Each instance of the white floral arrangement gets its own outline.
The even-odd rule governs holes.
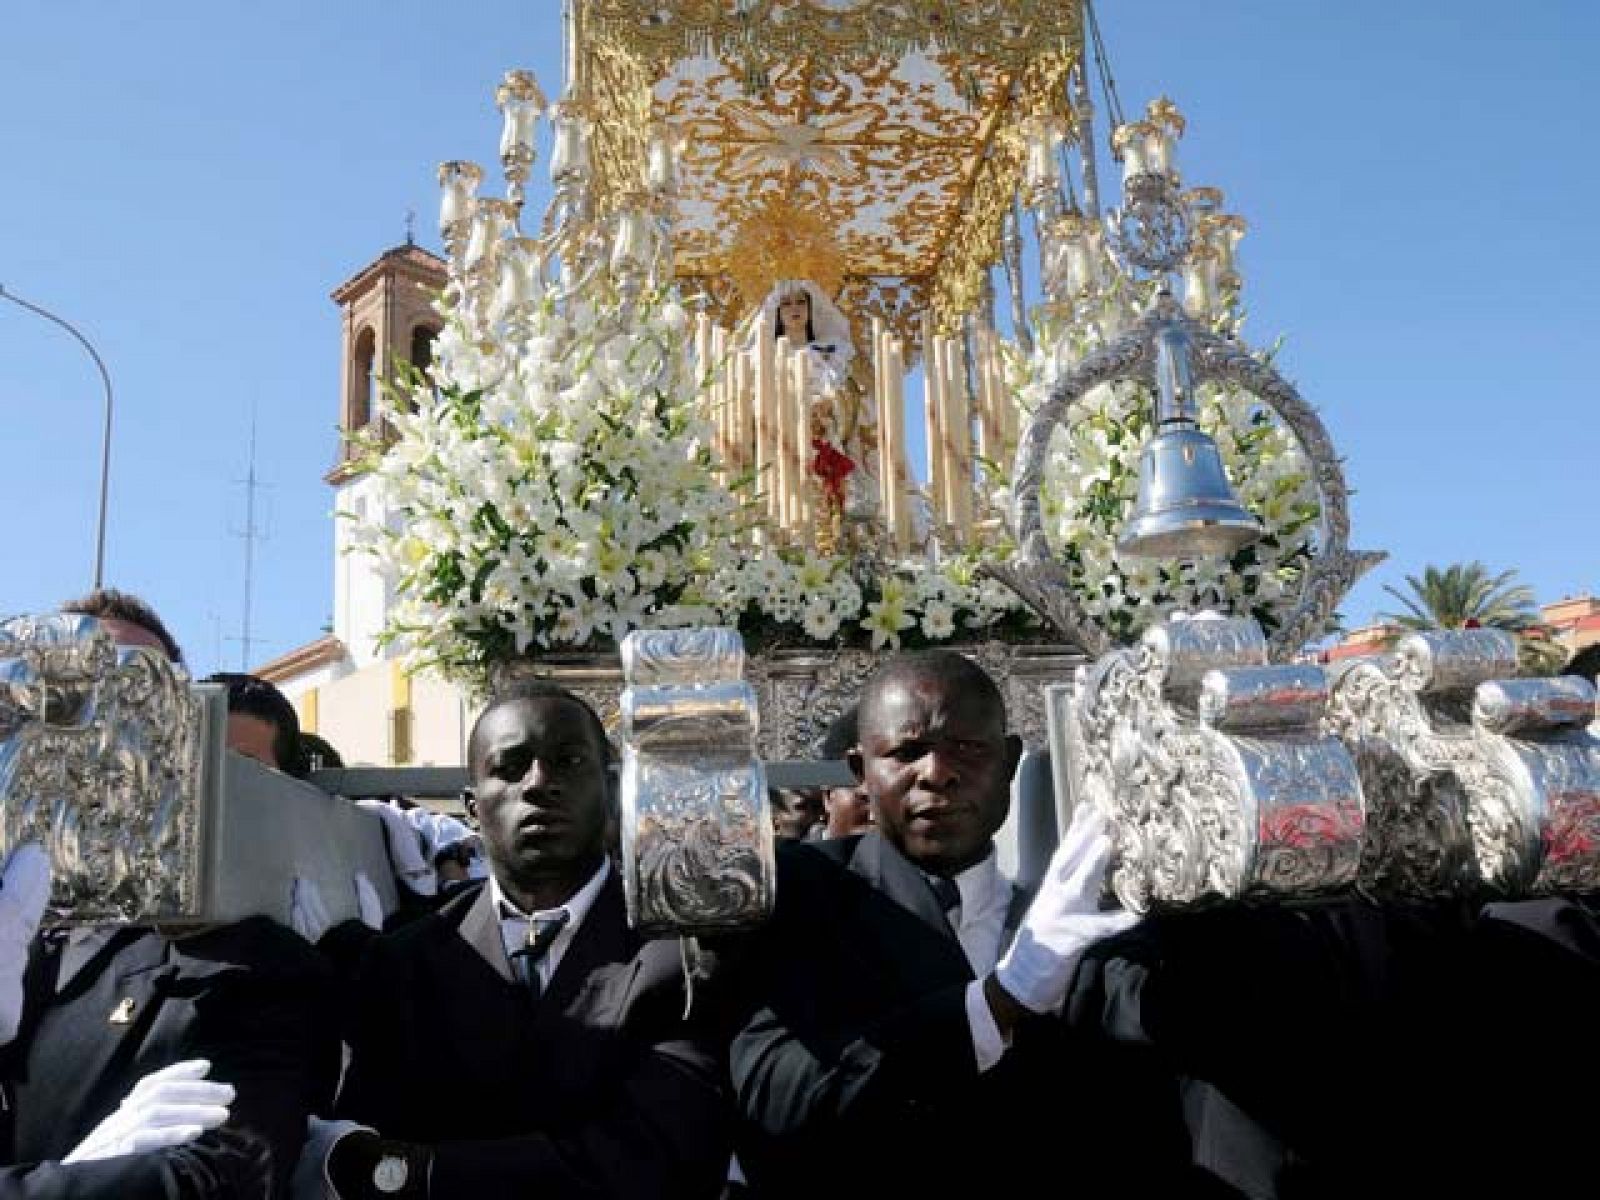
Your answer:
[[[1118,557],[1115,544],[1136,503],[1140,456],[1151,433],[1152,394],[1136,382],[1120,382],[1092,388],[1054,435],[1039,493],[1046,536],[1066,567],[1084,608],[1119,641],[1127,642],[1176,611],[1218,610],[1255,617],[1270,633],[1293,606],[1315,549],[1321,509],[1308,458],[1290,431],[1271,410],[1240,389],[1207,383],[1198,388],[1197,423],[1216,440],[1226,473],[1242,505],[1262,521],[1264,537],[1230,557],[1184,562]],[[1030,357],[1012,359],[1012,379],[1024,408],[1031,412],[1042,404],[1065,366],[1062,355],[1043,348]]]
[[[724,623],[737,625],[754,644],[858,644],[891,649],[1036,627],[1020,603],[1004,586],[979,576],[973,556],[903,561],[867,571],[847,556],[822,556],[761,546],[753,535],[753,481],[726,486],[714,474],[697,370],[686,352],[688,316],[668,290],[644,295],[623,314],[618,298],[574,304],[565,315],[549,302],[531,308],[525,328],[487,343],[468,337],[465,323],[447,307],[432,369],[388,389],[363,465],[375,480],[376,501],[355,530],[354,549],[377,557],[393,596],[384,637],[414,665],[474,676],[495,660],[559,650],[610,648],[632,628]]]
[[[533,307],[525,330],[487,345],[472,340],[448,309],[429,380],[417,377],[391,390],[382,413],[391,435],[373,441],[367,463],[376,480],[378,517],[359,524],[357,545],[378,557],[395,595],[385,636],[415,664],[466,670],[538,649],[615,642],[633,627],[691,623],[701,617],[684,593],[713,570],[738,532],[741,516],[738,500],[711,473],[710,436],[697,403],[699,379],[683,353],[688,315],[664,292],[643,297],[625,313],[617,296],[573,305],[565,315],[550,302]]]
[[[869,571],[850,557],[779,553],[769,550],[716,573],[707,602],[726,620],[765,643],[865,644],[876,651],[980,637],[1006,637],[1038,628],[1016,595],[1002,584],[977,574],[981,559],[971,555],[945,557],[936,562],[917,558],[873,565]]]
[[[598,288],[558,305],[548,291],[485,339],[448,306],[432,369],[389,389],[363,467],[371,472],[376,495],[355,532],[355,547],[377,556],[394,596],[384,637],[413,664],[476,676],[493,661],[551,651],[612,648],[633,628],[717,623],[737,626],[754,649],[775,645],[901,647],[982,638],[1037,640],[1043,628],[1013,593],[981,570],[1009,554],[1003,538],[963,554],[893,561],[775,546],[757,530],[756,480],[722,481],[716,473],[701,373],[688,351],[690,317],[667,286],[627,300],[613,288]],[[1118,559],[1114,545],[1135,501],[1139,460],[1150,431],[1150,396],[1139,384],[1119,383],[1093,389],[1055,436],[1040,495],[1046,529],[1088,613],[1123,642],[1177,610],[1212,608],[1253,615],[1270,631],[1293,603],[1315,547],[1320,509],[1307,458],[1280,420],[1242,391],[1209,384],[1199,389],[1199,423],[1215,440],[1240,501],[1263,521],[1265,537],[1228,559],[1184,563]],[[1011,357],[1012,385],[1024,410],[1036,411],[1066,363],[1086,351],[1098,335],[1083,327],[1062,338],[1040,337],[1032,357]]]

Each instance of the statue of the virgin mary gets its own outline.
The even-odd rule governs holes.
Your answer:
[[[824,511],[830,513],[836,534],[843,534],[843,521],[871,520],[877,509],[877,416],[870,391],[861,387],[850,374],[856,355],[849,320],[822,288],[810,280],[790,280],[776,282],[749,321],[744,344],[752,348],[755,338],[784,339],[791,351],[809,356],[808,393],[804,398],[811,444],[807,472]]]

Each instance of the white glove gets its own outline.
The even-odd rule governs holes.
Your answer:
[[[398,879],[415,893],[430,897],[438,892],[438,878],[427,850],[425,839],[418,828],[418,821],[428,818],[425,810],[411,810],[422,813],[420,818],[413,818],[396,803],[373,799],[357,800],[358,806],[378,816],[383,822],[392,865]]]
[[[326,1172],[327,1162],[337,1142],[348,1134],[361,1131],[372,1132],[369,1128],[347,1120],[326,1120],[313,1116],[308,1119],[307,1137],[290,1183],[290,1200],[341,1200]]]
[[[236,1094],[232,1085],[205,1080],[211,1064],[205,1060],[191,1060],[175,1064],[139,1079],[114,1112],[107,1117],[62,1161],[67,1164],[87,1162],[183,1144],[224,1123]]]
[[[0,1045],[8,1044],[15,1038],[21,1022],[23,1006],[23,977],[27,966],[29,949],[45,911],[51,888],[49,856],[38,842],[27,842],[15,848],[8,857],[0,877]]]
[[[1079,804],[1063,841],[1056,849],[1039,889],[1011,945],[995,970],[996,980],[1013,999],[1036,1014],[1060,1009],[1073,973],[1083,953],[1095,943],[1124,931],[1137,922],[1137,915],[1118,910],[1101,912],[1098,904],[1113,846],[1104,819],[1091,803]]]
[[[365,873],[357,871],[354,876],[354,884],[360,920],[372,930],[382,931],[384,916],[382,901],[375,887]]]
[[[312,880],[295,876],[291,884],[290,924],[293,929],[308,941],[314,944],[328,931],[332,924],[332,920],[317,884]]]

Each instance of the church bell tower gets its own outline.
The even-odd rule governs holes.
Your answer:
[[[442,323],[432,304],[447,282],[446,262],[410,241],[387,251],[331,292],[342,316],[342,368],[338,442],[334,464],[324,479],[335,488],[335,512],[382,521],[388,516],[375,510],[378,500],[357,463],[359,434],[374,427],[384,384],[397,378],[405,362],[423,370],[431,363],[433,343]],[[349,554],[350,530],[347,520],[335,519],[334,636],[344,643],[357,669],[382,657],[374,639],[383,627],[391,596],[369,557]]]

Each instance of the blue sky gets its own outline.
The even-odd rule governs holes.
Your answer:
[[[449,157],[492,159],[498,131],[491,90],[506,67],[530,66],[552,92],[559,84],[559,0],[440,5],[411,2],[114,5],[76,0],[13,0],[0,56],[1,284],[64,315],[91,337],[112,370],[117,398],[106,580],[145,595],[165,614],[199,671],[238,664],[243,601],[245,476],[252,409],[258,423],[258,501],[252,660],[260,661],[316,637],[332,614],[330,490],[320,479],[332,460],[338,397],[339,323],[328,291],[404,236],[406,211],[416,210],[419,241],[436,244],[434,165]],[[1251,224],[1242,249],[1252,341],[1287,338],[1279,366],[1323,413],[1353,484],[1353,545],[1392,556],[1343,606],[1352,625],[1389,605],[1379,586],[1427,566],[1475,558],[1519,573],[1543,601],[1600,589],[1595,480],[1600,448],[1595,385],[1597,245],[1591,208],[1600,190],[1587,102],[1600,50],[1600,8],[1551,0],[1513,10],[1487,3],[1103,2],[1101,19],[1125,109],[1169,93],[1191,120],[1180,154],[1188,182],[1217,184]],[[93,563],[101,393],[91,362],[63,332],[13,306],[0,303],[0,399],[6,451],[0,486],[13,567],[0,579],[0,611],[44,610],[87,588]]]

